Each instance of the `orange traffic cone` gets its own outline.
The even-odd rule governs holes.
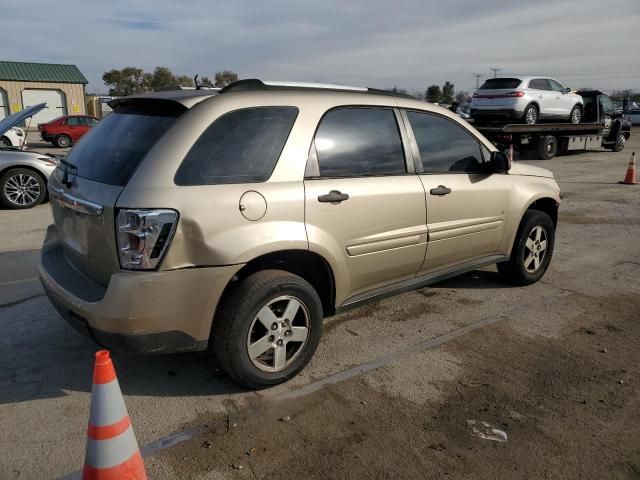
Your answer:
[[[85,459],[82,480],[147,480],[143,462],[117,379],[113,365],[108,351],[102,350],[95,353],[95,360],[89,422],[88,427]]]
[[[640,183],[636,181],[635,168],[635,152],[632,153],[624,181],[617,182],[621,184],[634,185]]]

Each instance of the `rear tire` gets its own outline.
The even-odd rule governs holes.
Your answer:
[[[522,119],[523,123],[532,125],[538,123],[539,113],[538,109],[535,104],[530,104],[525,108]]]
[[[544,212],[536,210],[528,210],[523,217],[514,243],[509,261],[497,264],[498,271],[503,280],[509,284],[521,286],[532,284],[540,280],[545,273],[550,263],[554,249],[555,233],[555,227],[549,215]]]
[[[547,135],[540,138],[537,149],[538,159],[543,160],[547,160],[552,159],[556,155],[558,147],[558,143],[556,137],[551,135]]]
[[[60,148],[66,148],[70,146],[72,142],[70,137],[67,135],[60,135],[56,137],[55,141],[55,145]]]
[[[0,203],[8,209],[25,209],[32,208],[43,202],[46,196],[46,183],[43,177],[39,174],[31,170],[23,168],[15,168],[4,173],[0,179]]]
[[[322,333],[323,321],[322,303],[315,289],[304,278],[279,270],[266,270],[255,273],[237,283],[225,297],[214,319],[212,339],[215,354],[222,369],[237,383],[253,389],[259,389],[283,383],[298,374],[309,362],[316,350]]]

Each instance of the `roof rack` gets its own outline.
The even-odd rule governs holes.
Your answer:
[[[403,97],[412,99],[416,99],[409,95],[373,88],[321,83],[301,82],[265,81],[257,79],[243,79],[232,83],[221,89],[218,93],[222,94],[229,92],[265,90],[289,90],[293,89],[297,90],[320,91],[337,91],[354,92]]]

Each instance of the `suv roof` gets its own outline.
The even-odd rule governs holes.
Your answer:
[[[412,100],[417,100],[410,95],[374,88],[332,84],[304,82],[264,81],[257,79],[244,79],[232,83],[221,89],[190,89],[186,90],[178,89],[164,90],[116,98],[107,103],[113,108],[133,99],[143,99],[166,100],[179,103],[188,108],[210,97],[231,93],[242,92],[265,92],[269,91],[316,92],[351,93],[356,93],[404,98]]]

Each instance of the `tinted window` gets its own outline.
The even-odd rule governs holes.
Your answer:
[[[194,145],[176,173],[175,182],[180,185],[223,184],[267,181],[272,172],[285,144],[298,112],[296,107],[260,107],[233,111],[217,119],[201,136]]]
[[[549,85],[550,83],[551,90],[559,92],[564,92],[565,88],[563,85],[556,81],[552,79],[548,79]]]
[[[102,183],[125,186],[131,176],[146,153],[184,110],[182,106],[175,105],[159,108],[156,104],[120,106],[114,112],[91,129],[70,152],[67,160],[77,167],[76,176]]]
[[[533,89],[542,90],[550,90],[549,84],[548,83],[546,79],[531,79],[529,83],[529,88]]]
[[[79,126],[84,125],[83,120],[81,117],[71,117],[67,119],[67,125],[72,126]]]
[[[380,108],[366,108],[343,108],[332,110],[323,117],[317,130],[314,142],[318,159],[320,176],[338,177],[396,174],[406,173],[405,161],[401,139],[393,110]]]
[[[91,127],[95,125],[97,122],[97,120],[93,118],[89,117],[86,117],[85,119],[87,123],[87,125]]]
[[[504,89],[517,88],[521,83],[521,79],[511,78],[494,78],[486,80],[480,88],[480,90],[500,89]]]
[[[598,97],[599,98],[601,113],[605,114],[609,114],[609,115],[614,113],[614,109],[613,104],[611,100],[608,96],[603,95]]]
[[[483,162],[479,142],[463,128],[452,121],[436,115],[421,112],[409,111],[407,114],[415,137],[417,142],[424,170],[428,172],[478,172]]]

